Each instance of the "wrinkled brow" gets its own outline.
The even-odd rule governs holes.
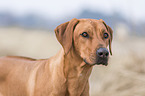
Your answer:
[[[104,33],[108,31],[105,29],[100,30]]]

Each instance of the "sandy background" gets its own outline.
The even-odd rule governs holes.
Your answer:
[[[113,52],[113,56],[110,56],[109,66],[105,67],[106,66],[95,66],[91,75],[90,80],[90,96],[145,96],[145,38],[129,36],[130,37],[126,38],[120,40],[116,35],[113,40],[112,47]],[[52,56],[58,52],[61,47],[61,46],[57,41],[54,32],[49,32],[42,30],[26,30],[18,28],[0,28],[0,56],[10,55],[25,56],[35,58],[48,58]]]

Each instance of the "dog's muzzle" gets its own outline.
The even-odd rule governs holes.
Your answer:
[[[102,64],[106,66],[108,65],[108,61],[109,53],[107,49],[105,48],[100,48],[96,51],[97,57],[97,63],[96,61],[97,65],[98,65]]]
[[[108,61],[109,53],[107,49],[105,48],[99,48],[96,52],[95,60],[93,56],[93,59],[90,59],[90,62],[88,59],[84,58],[83,60],[86,64],[91,65],[102,65],[100,64],[107,66],[108,65]]]

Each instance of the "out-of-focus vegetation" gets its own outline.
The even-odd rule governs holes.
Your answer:
[[[144,40],[145,42],[145,38],[141,37],[129,36],[129,35],[126,30],[122,29],[116,30],[113,41],[112,46],[113,54],[110,58],[109,64],[106,68],[106,66],[95,66],[91,75],[90,80],[90,96],[145,96],[145,45]],[[48,58],[52,56],[58,52],[61,47],[61,46],[57,41],[54,32],[49,32],[42,30],[29,30],[17,28],[0,28],[0,56],[10,55],[25,56],[35,58]],[[120,31],[118,30],[122,30],[122,34]]]

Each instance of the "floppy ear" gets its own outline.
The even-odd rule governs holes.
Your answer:
[[[109,27],[101,18],[100,21],[102,21],[105,26],[107,29],[107,30],[110,34],[111,38],[109,40],[109,49],[111,56],[112,54],[111,45],[113,37],[113,29],[112,31],[111,27]]]
[[[109,49],[111,56],[112,54],[111,45],[113,37],[113,30],[111,29],[112,28],[107,25],[109,33],[110,33],[111,38],[109,40]]]
[[[75,28],[76,25],[78,24],[79,20],[75,18],[70,21],[62,24],[56,27],[55,32],[58,42],[59,41],[63,48],[66,55],[68,53],[72,46],[73,40],[73,32]]]

